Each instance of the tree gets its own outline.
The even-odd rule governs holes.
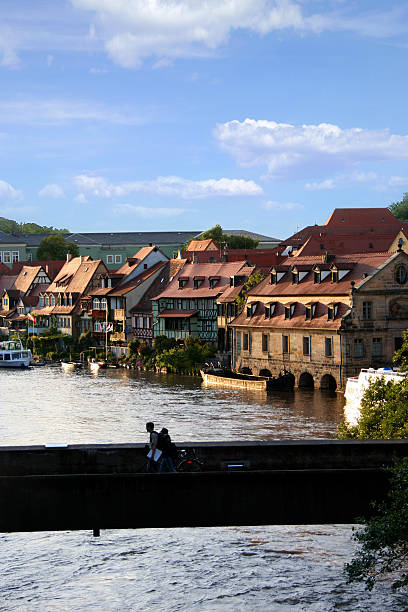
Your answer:
[[[79,255],[79,251],[78,246],[74,243],[66,241],[64,237],[60,234],[56,234],[43,238],[41,241],[37,251],[37,260],[62,260],[66,258],[67,253],[69,253],[75,257]]]
[[[256,249],[260,241],[245,235],[239,235],[225,234],[219,224],[218,224],[206,231],[199,236],[199,239],[205,240],[209,239],[213,239],[219,247],[228,246],[229,249]]]
[[[239,296],[237,296],[235,300],[238,307],[239,314],[243,310],[247,297],[247,295],[250,289],[261,282],[265,277],[263,273],[258,270],[256,270],[248,279],[243,285],[243,289]]]
[[[364,581],[367,589],[371,590],[377,579],[386,574],[391,575],[393,580],[392,589],[408,586],[408,458],[406,457],[396,462],[389,470],[391,472],[390,487],[386,501],[375,506],[376,515],[367,520],[362,519],[363,527],[354,531],[353,537],[361,546],[352,560],[345,568],[349,581]]]
[[[70,233],[66,228],[61,229],[57,229],[51,226],[41,226],[31,222],[25,223],[19,223],[13,220],[8,219],[0,216],[0,230],[8,234],[17,234],[21,233],[34,234],[41,234],[46,233],[50,234],[61,233]]]
[[[398,219],[402,221],[408,221],[408,193],[404,193],[401,201],[393,203],[388,207],[392,214]]]
[[[352,560],[345,568],[349,581],[365,581],[367,589],[372,589],[377,579],[386,574],[391,575],[394,589],[408,585],[407,563],[408,559],[408,457],[398,461],[391,469],[390,489],[385,502],[374,505],[374,515],[368,519],[358,519],[364,527],[354,532],[353,538],[361,545]],[[408,438],[408,372],[400,382],[394,383],[380,379],[370,384],[363,396],[361,403],[360,417],[357,425],[351,426],[344,422],[339,426],[338,437],[344,439],[373,439]],[[394,353],[394,361],[399,362],[401,372],[408,371],[408,332],[404,332],[402,348]]]

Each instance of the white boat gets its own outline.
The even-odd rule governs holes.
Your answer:
[[[29,366],[32,360],[32,355],[30,350],[23,347],[21,340],[1,341],[0,344],[0,367],[18,367],[23,368]]]
[[[351,404],[357,407],[359,407],[363,395],[370,383],[374,382],[376,380],[381,379],[395,383],[403,380],[404,375],[389,368],[381,368],[377,369],[371,368],[361,370],[358,377],[352,377],[347,379],[345,393],[345,397],[347,404]]]
[[[104,361],[89,361],[88,364],[91,371],[92,372],[97,372],[102,368],[106,368],[107,366],[106,362]]]
[[[82,368],[83,364],[80,362],[75,362],[71,361],[69,362],[61,362],[61,366],[63,371],[65,372],[74,371],[74,370]]]

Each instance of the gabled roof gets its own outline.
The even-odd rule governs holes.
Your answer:
[[[16,244],[24,245],[25,241],[18,236],[8,234],[0,230],[0,243],[3,244],[13,244],[18,245]]]
[[[316,255],[323,254],[325,251],[331,253],[367,253],[384,252],[388,251],[393,242],[396,234],[381,235],[376,231],[375,233],[363,231],[359,234],[347,235],[342,235],[327,233],[322,233],[318,235],[311,235],[306,241],[301,248],[293,253],[293,257],[296,258],[301,255]]]
[[[42,269],[42,266],[23,266],[20,272],[15,281],[13,288],[25,294],[29,289],[32,284]]]
[[[319,283],[314,283],[314,274],[307,274],[304,279],[297,283],[292,283],[292,276],[289,269],[277,284],[271,284],[269,275],[258,285],[249,291],[248,295],[266,296],[275,297],[282,296],[313,295],[330,296],[346,295],[350,292],[352,280],[357,285],[366,278],[376,272],[378,268],[396,256],[389,253],[375,253],[373,254],[353,254],[337,256],[328,264],[331,268],[334,263],[339,270],[343,268],[349,271],[338,282],[332,283],[330,274]],[[322,258],[315,256],[301,256],[297,258],[287,258],[286,263],[301,265],[309,265],[311,270],[322,263]]]
[[[133,278],[129,281],[125,282],[126,278],[114,288],[110,289],[109,294],[111,296],[122,296],[132,291],[139,286],[158,271],[165,267],[167,264],[167,262],[159,262],[147,270],[143,270],[140,274]]]
[[[198,263],[194,264],[186,264],[178,274],[173,279],[161,294],[153,299],[159,299],[163,297],[182,298],[216,297],[223,292],[226,288],[230,286],[230,277],[239,274],[241,269],[246,267],[244,261],[239,262],[203,264]],[[220,276],[220,279],[214,287],[210,287],[209,277]],[[197,289],[194,289],[194,277],[205,277]],[[188,277],[188,280],[180,290],[178,280],[179,276]]]
[[[213,250],[218,250],[218,246],[216,242],[212,239],[204,239],[202,240],[192,240],[189,244],[187,250],[189,252],[193,252],[197,251],[202,252],[210,250],[215,251]]]
[[[0,278],[0,295],[5,290],[11,289],[17,277],[13,276],[1,275]]]
[[[68,293],[73,293],[82,295],[85,291],[99,267],[107,274],[107,270],[102,260],[93,260],[87,256],[86,257],[80,256],[73,259],[67,262],[49,287],[47,291],[57,293],[61,292]]]
[[[127,259],[127,260],[123,266],[117,270],[117,274],[121,274],[128,275],[148,257],[151,253],[156,252],[160,252],[167,260],[168,258],[157,246],[153,245],[149,245],[141,248],[133,257]]]
[[[161,293],[166,286],[169,279],[170,264],[168,261],[161,270],[156,278],[144,294],[140,301],[135,306],[131,308],[130,312],[133,314],[138,313],[148,313],[152,312],[152,299]]]
[[[379,208],[356,208],[336,208],[325,222],[324,226],[334,227],[357,226],[377,227],[379,229],[383,226],[391,226],[400,227],[402,222],[394,216],[389,209],[385,207]]]

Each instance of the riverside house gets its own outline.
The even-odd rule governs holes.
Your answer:
[[[81,297],[91,292],[94,287],[99,287],[101,279],[108,277],[108,271],[102,260],[92,260],[88,257],[81,256],[73,258],[68,254],[67,261],[49,287],[40,295],[39,306],[35,310],[38,326],[47,329],[55,327],[61,332],[77,338],[83,331],[87,331],[81,324],[81,316],[83,309],[81,305]]]
[[[391,366],[394,351],[401,346],[403,332],[408,326],[408,256],[402,249],[393,254],[386,253],[293,257],[274,267],[266,278],[249,292],[244,310],[230,325],[233,329],[233,366],[236,371],[275,376],[284,371],[292,373],[294,385],[327,388],[344,388],[347,377],[357,375],[361,368]]]
[[[16,329],[25,328],[26,318],[27,314],[33,310],[38,304],[41,291],[45,291],[51,282],[46,272],[42,266],[22,266],[18,275],[14,276],[8,276],[4,275],[0,277],[1,299],[0,322],[0,326]]]
[[[152,300],[154,337],[162,335],[180,340],[192,335],[206,341],[216,343],[222,350],[224,343],[220,336],[217,324],[217,300],[230,285],[232,278],[239,275],[242,270],[247,268],[245,261],[229,263],[213,263],[201,264],[187,263],[182,268],[170,281],[169,285],[156,297]]]

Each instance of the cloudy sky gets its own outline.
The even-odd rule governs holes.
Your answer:
[[[0,216],[81,231],[201,230],[219,223],[226,229],[246,229],[283,238],[306,224],[323,222],[334,207],[383,206],[400,199],[408,187],[408,114],[407,110],[408,4],[403,0],[75,0],[0,0]]]

